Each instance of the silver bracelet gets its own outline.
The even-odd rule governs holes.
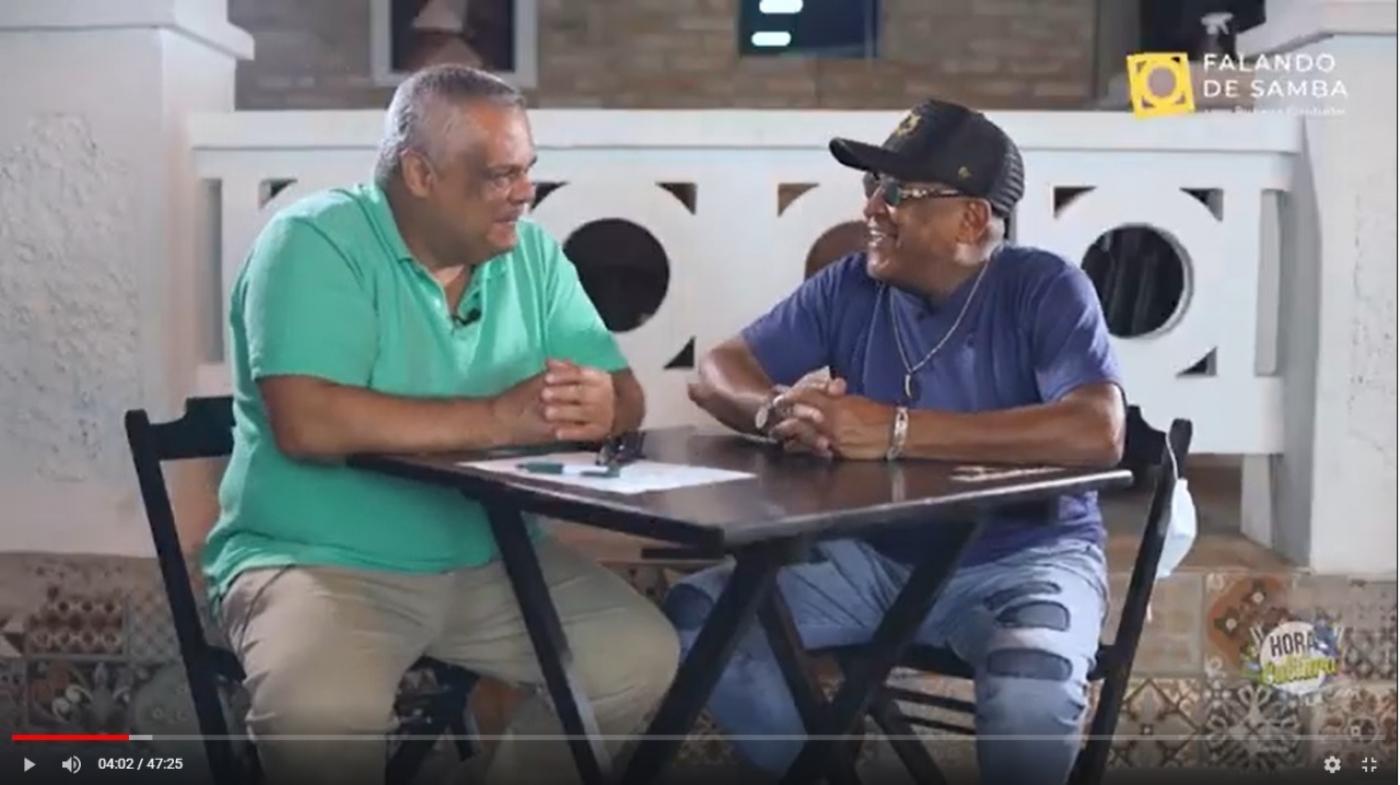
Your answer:
[[[896,410],[891,432],[890,444],[885,455],[886,461],[893,461],[899,459],[904,451],[908,433],[909,419],[909,412],[907,407],[899,406]]]

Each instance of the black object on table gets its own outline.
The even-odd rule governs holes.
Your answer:
[[[572,656],[521,515],[528,512],[681,545],[694,553],[734,556],[736,568],[628,765],[622,782],[639,785],[656,779],[700,714],[741,636],[762,610],[764,626],[806,722],[810,738],[784,781],[812,781],[831,757],[837,738],[849,735],[917,631],[978,526],[978,512],[1008,504],[1047,500],[1068,493],[1130,485],[1133,477],[1127,470],[1058,467],[1035,472],[1016,467],[967,472],[955,464],[928,461],[882,462],[830,462],[814,457],[785,455],[745,437],[683,429],[652,430],[645,435],[647,460],[746,472],[749,478],[658,492],[618,494],[553,483],[539,477],[491,472],[463,464],[498,457],[492,453],[355,456],[349,463],[358,468],[455,489],[484,506],[548,687],[584,783],[611,781],[610,761],[598,738],[597,724],[572,668]],[[772,589],[780,567],[805,557],[815,541],[917,524],[947,527],[949,547],[918,562],[861,656],[854,660],[832,702],[826,703],[800,665],[802,656],[786,606]]]

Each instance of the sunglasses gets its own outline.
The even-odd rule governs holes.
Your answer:
[[[867,172],[863,179],[864,192],[867,200],[878,191],[885,202],[891,207],[896,207],[904,202],[924,199],[939,198],[964,197],[968,195],[954,190],[943,188],[925,188],[905,186],[892,178],[878,177],[873,173]]]

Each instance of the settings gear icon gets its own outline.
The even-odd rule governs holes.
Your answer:
[[[1330,755],[1325,758],[1323,766],[1324,770],[1330,774],[1335,774],[1339,772],[1341,768],[1341,760],[1335,755]]]

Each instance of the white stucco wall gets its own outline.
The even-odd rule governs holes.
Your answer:
[[[1340,77],[1349,84],[1349,102],[1360,116],[1347,118],[1309,117],[1305,124],[1307,154],[1319,194],[1331,195],[1319,205],[1318,346],[1314,399],[1312,533],[1308,563],[1320,571],[1395,570],[1397,528],[1396,353],[1396,164],[1396,40],[1378,35],[1334,38],[1305,47],[1302,51],[1330,50],[1339,57]]]
[[[113,5],[91,0],[19,1],[0,7],[0,104],[0,283],[0,475],[0,549],[137,554],[151,551],[121,426],[124,410],[146,405],[165,417],[188,390],[200,350],[186,291],[198,275],[190,263],[209,242],[208,204],[192,175],[184,132],[188,112],[231,109],[235,58],[251,41],[202,11],[222,13],[223,1],[172,0]]]
[[[1274,543],[1285,555],[1320,572],[1392,574],[1396,568],[1397,517],[1396,246],[1396,3],[1392,0],[1361,2],[1270,2],[1268,25],[1241,37],[1240,53],[1331,55],[1337,67],[1324,78],[1342,83],[1346,94],[1323,101],[1305,97],[1263,100],[1260,108],[1287,112],[1330,106],[1341,114],[1304,116],[1305,165],[1294,170],[1304,179],[1290,192],[1305,200],[1297,225],[1285,227],[1285,317],[1281,326],[1281,370],[1285,379],[1285,454],[1273,460],[1269,483],[1256,474],[1244,500],[1247,506],[1268,494],[1275,518]]]

